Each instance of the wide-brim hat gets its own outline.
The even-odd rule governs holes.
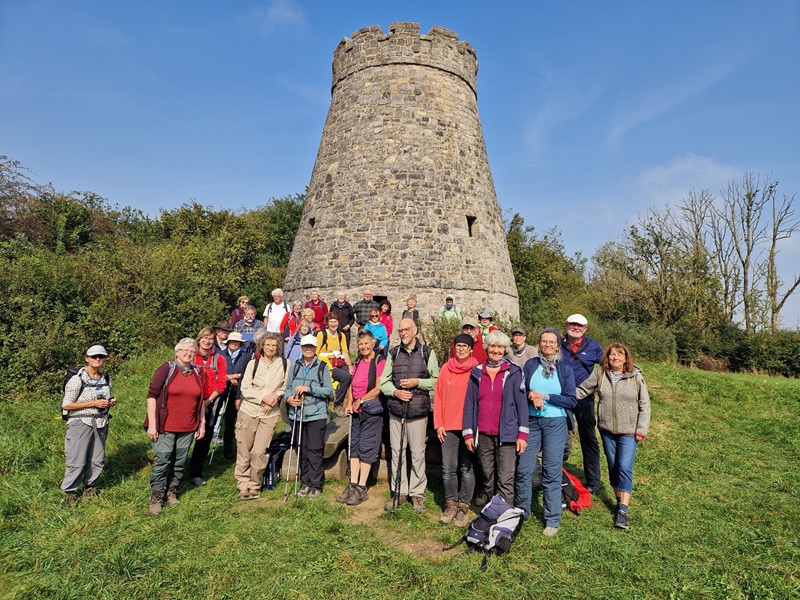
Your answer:
[[[227,341],[228,343],[233,342],[238,342],[243,343],[244,341],[241,333],[236,331],[234,331],[229,334]]]
[[[234,330],[230,327],[229,322],[225,321],[220,321],[212,328],[216,330],[218,330],[217,329],[229,332],[229,333],[233,331]]]

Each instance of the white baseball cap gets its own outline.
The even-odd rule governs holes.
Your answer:
[[[86,352],[86,356],[95,356],[99,355],[104,356],[108,356],[106,349],[102,346],[97,344],[90,347]]]
[[[588,321],[584,315],[576,313],[571,315],[566,319],[566,323],[575,323],[579,324],[583,326],[588,326]]]
[[[317,340],[315,336],[309,334],[301,337],[300,344],[302,346],[310,345],[311,346],[317,347]]]

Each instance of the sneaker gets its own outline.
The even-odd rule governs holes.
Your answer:
[[[249,500],[253,500],[261,498],[260,497],[260,490],[251,490],[248,494],[247,498],[245,499]]]
[[[240,500],[245,500],[249,499],[250,495],[250,491],[243,491],[238,494],[237,498]]]
[[[621,504],[615,518],[614,527],[622,529],[627,529],[629,525],[629,516],[627,506]]]
[[[300,497],[306,496],[310,493],[311,489],[309,486],[302,486],[298,491],[295,496],[302,496]]]
[[[347,503],[353,495],[356,487],[352,483],[343,490],[343,492],[336,497],[336,501],[340,503]]]
[[[77,493],[73,492],[65,492],[64,498],[64,502],[69,505],[73,505],[79,502],[79,497]]]
[[[164,498],[164,491],[162,490],[151,491],[150,503],[148,512],[149,516],[155,516],[159,515],[162,510]]]
[[[192,484],[199,487],[200,486],[204,486],[206,485],[206,481],[200,477],[195,477],[190,480]]]
[[[368,499],[368,495],[366,487],[356,486],[352,494],[346,503],[347,505],[351,506],[355,506],[362,503]]]
[[[542,532],[544,536],[550,537],[554,537],[558,532],[558,527],[557,527],[548,526],[544,528],[543,532]]]
[[[408,502],[407,496],[399,496],[396,500],[392,499],[384,504],[384,508],[386,511],[390,511],[394,509],[395,503],[398,508],[403,504]]]
[[[317,489],[310,489],[307,494],[307,498],[310,499],[315,499],[321,496],[321,490]]]
[[[100,495],[100,490],[97,488],[93,486],[89,486],[84,489],[83,494],[83,498],[88,498],[95,497]]]
[[[470,520],[469,515],[469,505],[465,503],[459,503],[457,507],[457,511],[455,516],[454,525],[460,528],[465,527],[469,524]]]
[[[456,502],[447,499],[445,506],[442,516],[439,520],[439,524],[446,525],[451,523],[457,514],[458,506]]]
[[[412,504],[415,512],[421,513],[425,511],[425,497],[412,497]]]

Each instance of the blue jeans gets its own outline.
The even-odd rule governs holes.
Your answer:
[[[528,445],[519,459],[515,479],[515,506],[523,510],[526,521],[530,515],[533,476],[538,454],[541,449],[542,455],[543,510],[545,526],[559,527],[562,510],[561,491],[563,455],[567,434],[567,422],[565,418],[529,417],[529,432]]]
[[[618,491],[632,493],[632,484],[633,466],[637,444],[635,436],[631,434],[615,434],[601,430],[600,434],[608,464],[609,478],[610,485]]]

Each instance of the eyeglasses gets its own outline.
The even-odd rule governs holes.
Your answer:
[[[91,355],[87,357],[94,360],[105,360],[107,357],[108,356],[100,355]]]
[[[372,318],[380,318],[380,315],[378,314],[373,314],[369,316]]]

